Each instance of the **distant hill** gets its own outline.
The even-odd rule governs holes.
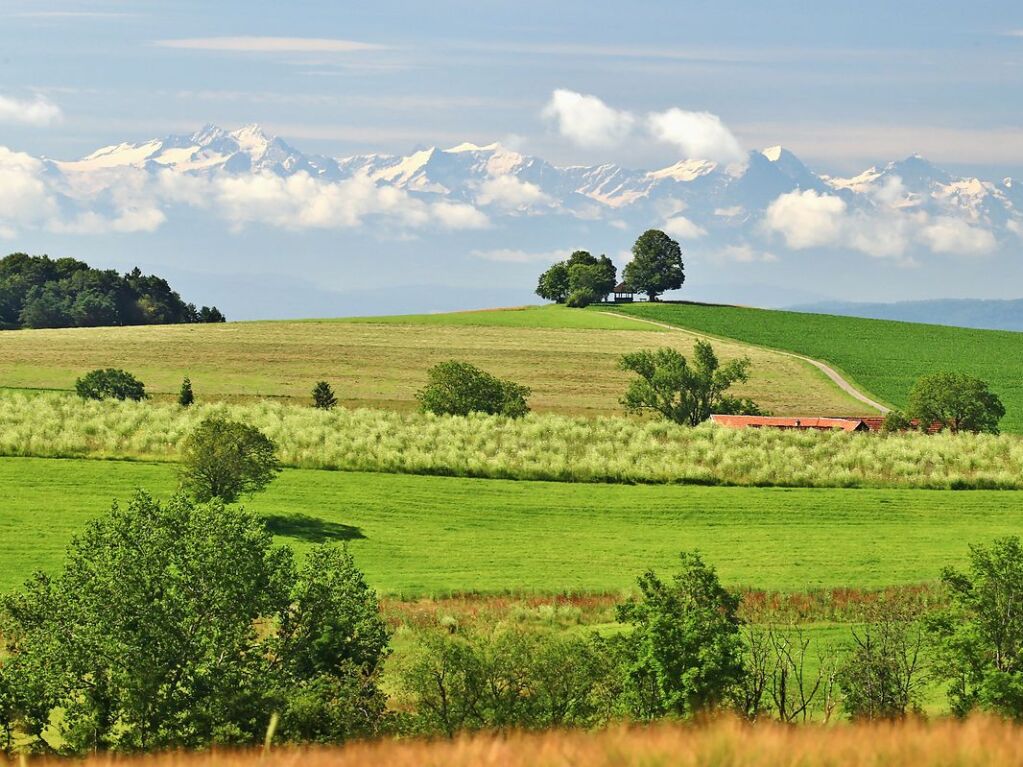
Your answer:
[[[1006,300],[959,299],[938,299],[930,300],[883,303],[833,302],[828,301],[796,305],[788,308],[793,311],[877,319],[883,319],[981,329],[1023,331],[1023,299]]]

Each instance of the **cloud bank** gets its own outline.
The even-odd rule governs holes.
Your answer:
[[[40,95],[31,100],[21,100],[0,94],[0,123],[19,124],[42,127],[58,122],[62,119],[62,112],[59,107]]]

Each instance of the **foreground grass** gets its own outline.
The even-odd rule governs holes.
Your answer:
[[[175,395],[185,374],[191,377],[199,401],[280,398],[307,404],[315,381],[328,380],[344,404],[403,410],[413,409],[415,392],[424,385],[429,366],[454,357],[532,387],[531,405],[539,411],[590,415],[618,412],[629,375],[617,369],[618,358],[625,352],[671,344],[690,353],[695,336],[671,332],[633,320],[558,307],[537,307],[530,309],[332,321],[230,323],[219,325],[197,325],[14,331],[0,332],[0,388],[70,390],[80,374],[99,367],[122,367],[137,375],[154,395]],[[748,354],[753,360],[753,376],[740,391],[776,413],[866,413],[865,407],[840,391],[817,370],[798,360],[733,342],[716,344],[725,360]]]
[[[793,727],[767,723],[752,725],[726,719],[702,725],[667,724],[591,732],[480,734],[444,741],[384,740],[332,748],[306,749],[272,749],[267,755],[256,751],[176,753],[128,759],[102,755],[75,762],[88,767],[247,767],[258,764],[268,767],[362,767],[366,765],[474,767],[732,767],[877,767],[881,765],[911,765],[915,767],[1007,767],[1018,764],[1023,744],[1023,728],[1007,722],[977,718],[964,722],[958,721],[844,724],[832,727],[808,726]]]
[[[357,561],[374,587],[389,595],[442,595],[454,592],[522,593],[619,592],[633,588],[636,576],[650,566],[667,573],[675,568],[680,549],[699,549],[729,585],[795,592],[817,587],[868,588],[937,580],[942,565],[964,565],[968,545],[1019,532],[1023,526],[1023,494],[1000,492],[833,490],[594,485],[290,470],[283,473],[267,490],[244,503],[264,515],[282,540],[302,551],[318,541],[349,541]],[[0,592],[16,587],[36,568],[53,571],[60,566],[68,539],[90,519],[141,487],[163,497],[175,489],[175,467],[166,464],[80,460],[0,459],[3,506],[0,516]]]
[[[745,308],[682,304],[640,304],[616,306],[616,312],[767,347],[800,353],[827,362],[883,400],[900,407],[905,406],[909,391],[917,379],[926,374],[947,370],[969,373],[987,381],[1004,402],[1008,414],[1001,425],[1006,431],[1023,432],[1023,333],[972,329],[868,319]]]
[[[177,459],[183,439],[201,419],[214,414],[255,425],[276,442],[283,462],[294,467],[499,478],[571,481],[678,483],[826,487],[1023,488],[1023,438],[1013,435],[892,435],[726,429],[707,424],[693,430],[666,422],[625,417],[590,419],[536,414],[517,420],[489,416],[451,417],[361,409],[325,411],[267,401],[245,404],[199,405],[184,409],[172,404],[84,401],[70,395],[39,395],[0,394],[0,455],[156,459]]]

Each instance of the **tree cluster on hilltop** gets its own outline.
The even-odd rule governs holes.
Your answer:
[[[23,253],[14,253],[0,260],[0,329],[81,327],[131,325],[224,322],[226,317],[215,307],[200,307],[185,302],[166,280],[155,275],[145,275],[137,268],[123,275],[113,270],[99,270],[73,258],[52,259],[47,256],[33,256]]]

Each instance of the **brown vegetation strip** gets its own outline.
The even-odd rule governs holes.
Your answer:
[[[1023,727],[985,718],[963,722],[953,721],[794,727],[772,724],[747,725],[727,719],[707,725],[666,725],[643,728],[623,728],[594,733],[578,732],[465,736],[448,742],[386,741],[353,744],[340,748],[272,750],[267,756],[254,751],[191,754],[179,753],[129,759],[103,755],[77,762],[85,767],[249,767],[364,767],[369,764],[396,767],[626,767],[701,767],[739,765],[746,767],[876,767],[880,765],[982,767],[1018,766],[1023,748]],[[66,764],[57,760],[29,760],[32,765]]]

